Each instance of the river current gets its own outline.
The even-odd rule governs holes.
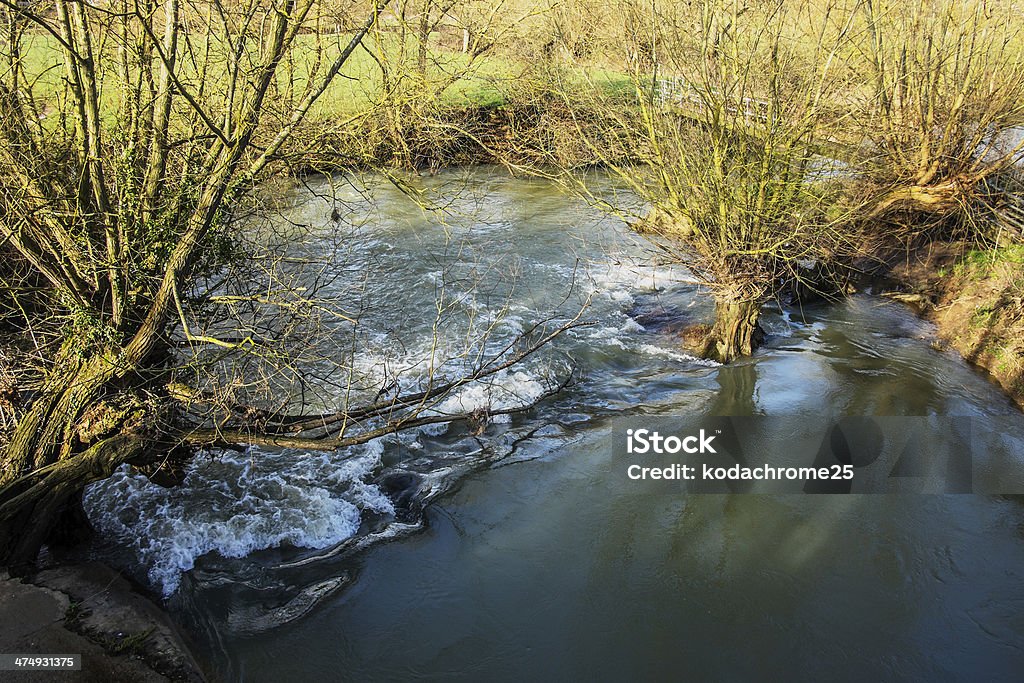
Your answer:
[[[572,367],[576,378],[567,390],[524,413],[498,417],[480,434],[465,426],[434,425],[332,454],[256,449],[196,459],[183,486],[166,490],[125,469],[86,492],[86,509],[101,534],[94,553],[132,573],[166,599],[168,609],[192,634],[201,657],[216,676],[228,680],[517,680],[521,679],[870,680],[1018,680],[1024,668],[1024,500],[1014,495],[670,495],[630,482],[606,445],[611,420],[631,415],[964,416],[1006,432],[1010,471],[1024,470],[1024,419],[1002,392],[953,353],[935,348],[930,327],[901,306],[867,294],[798,308],[769,304],[763,318],[768,340],[754,357],[723,367],[684,354],[676,336],[684,326],[710,318],[711,300],[681,267],[663,266],[623,224],[541,180],[514,179],[498,169],[476,168],[411,181],[444,207],[425,212],[393,185],[376,176],[297,187],[279,219],[306,226],[349,225],[347,240],[329,242],[348,267],[336,287],[366,296],[352,365],[369,377],[385,366],[411,382],[433,362],[454,362],[472,334],[489,330],[488,345],[499,347],[552,313],[568,317],[584,302],[587,325],[567,332],[525,362],[450,398],[450,410],[528,405]],[[434,324],[443,298],[444,325]]]

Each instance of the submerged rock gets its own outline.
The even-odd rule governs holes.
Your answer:
[[[395,517],[401,521],[409,521],[417,517],[422,509],[422,502],[419,496],[423,477],[415,473],[404,471],[386,473],[375,482],[380,489],[393,503],[395,510]]]

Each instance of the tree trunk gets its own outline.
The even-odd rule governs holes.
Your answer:
[[[109,477],[121,464],[140,457],[144,454],[145,441],[139,434],[123,433],[98,442],[84,451],[61,460],[41,472],[37,471],[16,481],[0,490],[0,565],[16,571],[29,567],[34,563],[42,546],[51,537],[60,522],[74,517],[68,515],[68,508],[80,504],[79,495],[88,484]]]
[[[417,28],[417,39],[418,43],[417,58],[417,72],[423,84],[426,84],[427,80],[428,44],[430,33],[430,15],[432,8],[432,2],[424,2],[424,6],[420,16]]]
[[[42,393],[33,403],[26,415],[20,420],[5,451],[0,456],[0,487],[5,487],[29,471],[53,464],[64,454],[69,453],[70,438],[74,425],[85,408],[97,400],[104,386],[115,374],[115,365],[110,355],[99,353],[86,362],[68,360],[58,364]]]
[[[108,476],[122,463],[143,453],[141,435],[123,431],[124,424],[116,430],[122,432],[93,443],[80,443],[76,430],[83,412],[103,398],[108,384],[118,373],[108,354],[101,353],[84,362],[65,365],[54,371],[56,375],[19,423],[8,446],[0,455],[0,565],[16,568],[33,564],[41,548],[62,518],[68,519],[67,510],[77,504],[77,497],[88,484]]]
[[[758,323],[760,308],[760,301],[756,299],[739,299],[724,293],[716,297],[715,321],[705,343],[703,354],[705,358],[725,364],[730,363],[738,357],[751,355],[763,339],[763,332]]]
[[[961,207],[977,180],[961,175],[950,180],[933,185],[905,185],[892,189],[880,199],[868,215],[868,220],[879,218],[893,212],[902,211],[934,215],[946,215],[954,212]]]

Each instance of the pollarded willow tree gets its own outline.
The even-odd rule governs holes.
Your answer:
[[[901,212],[942,218],[952,215],[969,215],[979,193],[979,184],[1009,169],[1023,157],[1024,138],[1015,133],[1024,123],[1024,40],[1017,3],[981,0],[904,1],[864,0],[859,13],[863,29],[856,34],[868,86],[858,107],[858,125],[869,139],[863,164],[876,189],[870,216],[880,219]]]
[[[761,335],[758,320],[763,303],[803,276],[803,268],[829,258],[846,248],[844,236],[828,206],[836,188],[824,152],[832,143],[829,132],[837,114],[832,100],[849,74],[842,68],[841,52],[852,24],[853,11],[834,2],[743,2],[704,0],[690,4],[626,2],[621,7],[630,34],[620,48],[620,60],[631,74],[625,89],[607,80],[593,80],[585,90],[572,83],[562,89],[576,94],[569,110],[598,112],[598,116],[577,120],[577,131],[596,159],[644,200],[650,209],[637,225],[667,259],[684,264],[711,289],[716,315],[701,344],[703,356],[726,363],[753,352]],[[593,98],[579,107],[580,96]],[[614,211],[624,208],[606,203]]]
[[[485,328],[453,365],[428,358],[429,372],[410,382],[386,373],[380,386],[359,386],[354,367],[332,364],[320,341],[341,350],[359,326],[358,310],[331,285],[345,265],[332,261],[328,240],[303,252],[300,225],[276,236],[244,233],[239,218],[262,209],[261,183],[273,174],[286,143],[295,144],[308,115],[346,66],[381,15],[385,3],[356,6],[356,29],[338,31],[337,7],[327,17],[315,0],[186,1],[182,0],[57,0],[51,5],[0,0],[4,20],[0,48],[0,371],[0,467],[0,567],[32,564],[43,542],[78,508],[82,489],[126,462],[169,481],[195,448],[249,444],[335,450],[405,428],[471,417],[440,405],[468,383],[493,377],[538,350],[572,321],[538,323],[513,342],[496,345]],[[434,330],[441,328],[452,307],[440,296]]]

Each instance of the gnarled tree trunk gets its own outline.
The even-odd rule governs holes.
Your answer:
[[[739,357],[752,355],[763,339],[763,330],[759,327],[760,300],[756,298],[738,297],[730,293],[724,292],[715,295],[715,319],[704,345],[703,356],[708,359],[727,364]]]
[[[100,353],[85,361],[74,361],[54,372],[54,377],[18,424],[7,447],[0,454],[0,565],[16,568],[31,565],[69,506],[79,506],[81,490],[90,483],[109,476],[118,466],[143,454],[145,441],[134,425],[126,423],[121,415],[102,433],[92,437],[83,435],[80,429],[83,413],[100,403],[108,392],[110,382],[123,373],[108,353]]]
[[[958,176],[952,179],[932,185],[902,185],[892,189],[879,199],[869,214],[868,219],[876,219],[898,211],[935,215],[947,215],[953,213],[969,199],[972,189],[979,180],[966,176]]]
[[[138,433],[125,432],[103,439],[81,452],[70,455],[14,481],[0,491],[0,565],[16,570],[33,565],[42,546],[56,529],[59,521],[69,505],[80,505],[79,493],[90,483],[109,477],[118,466],[144,454],[146,442]]]

